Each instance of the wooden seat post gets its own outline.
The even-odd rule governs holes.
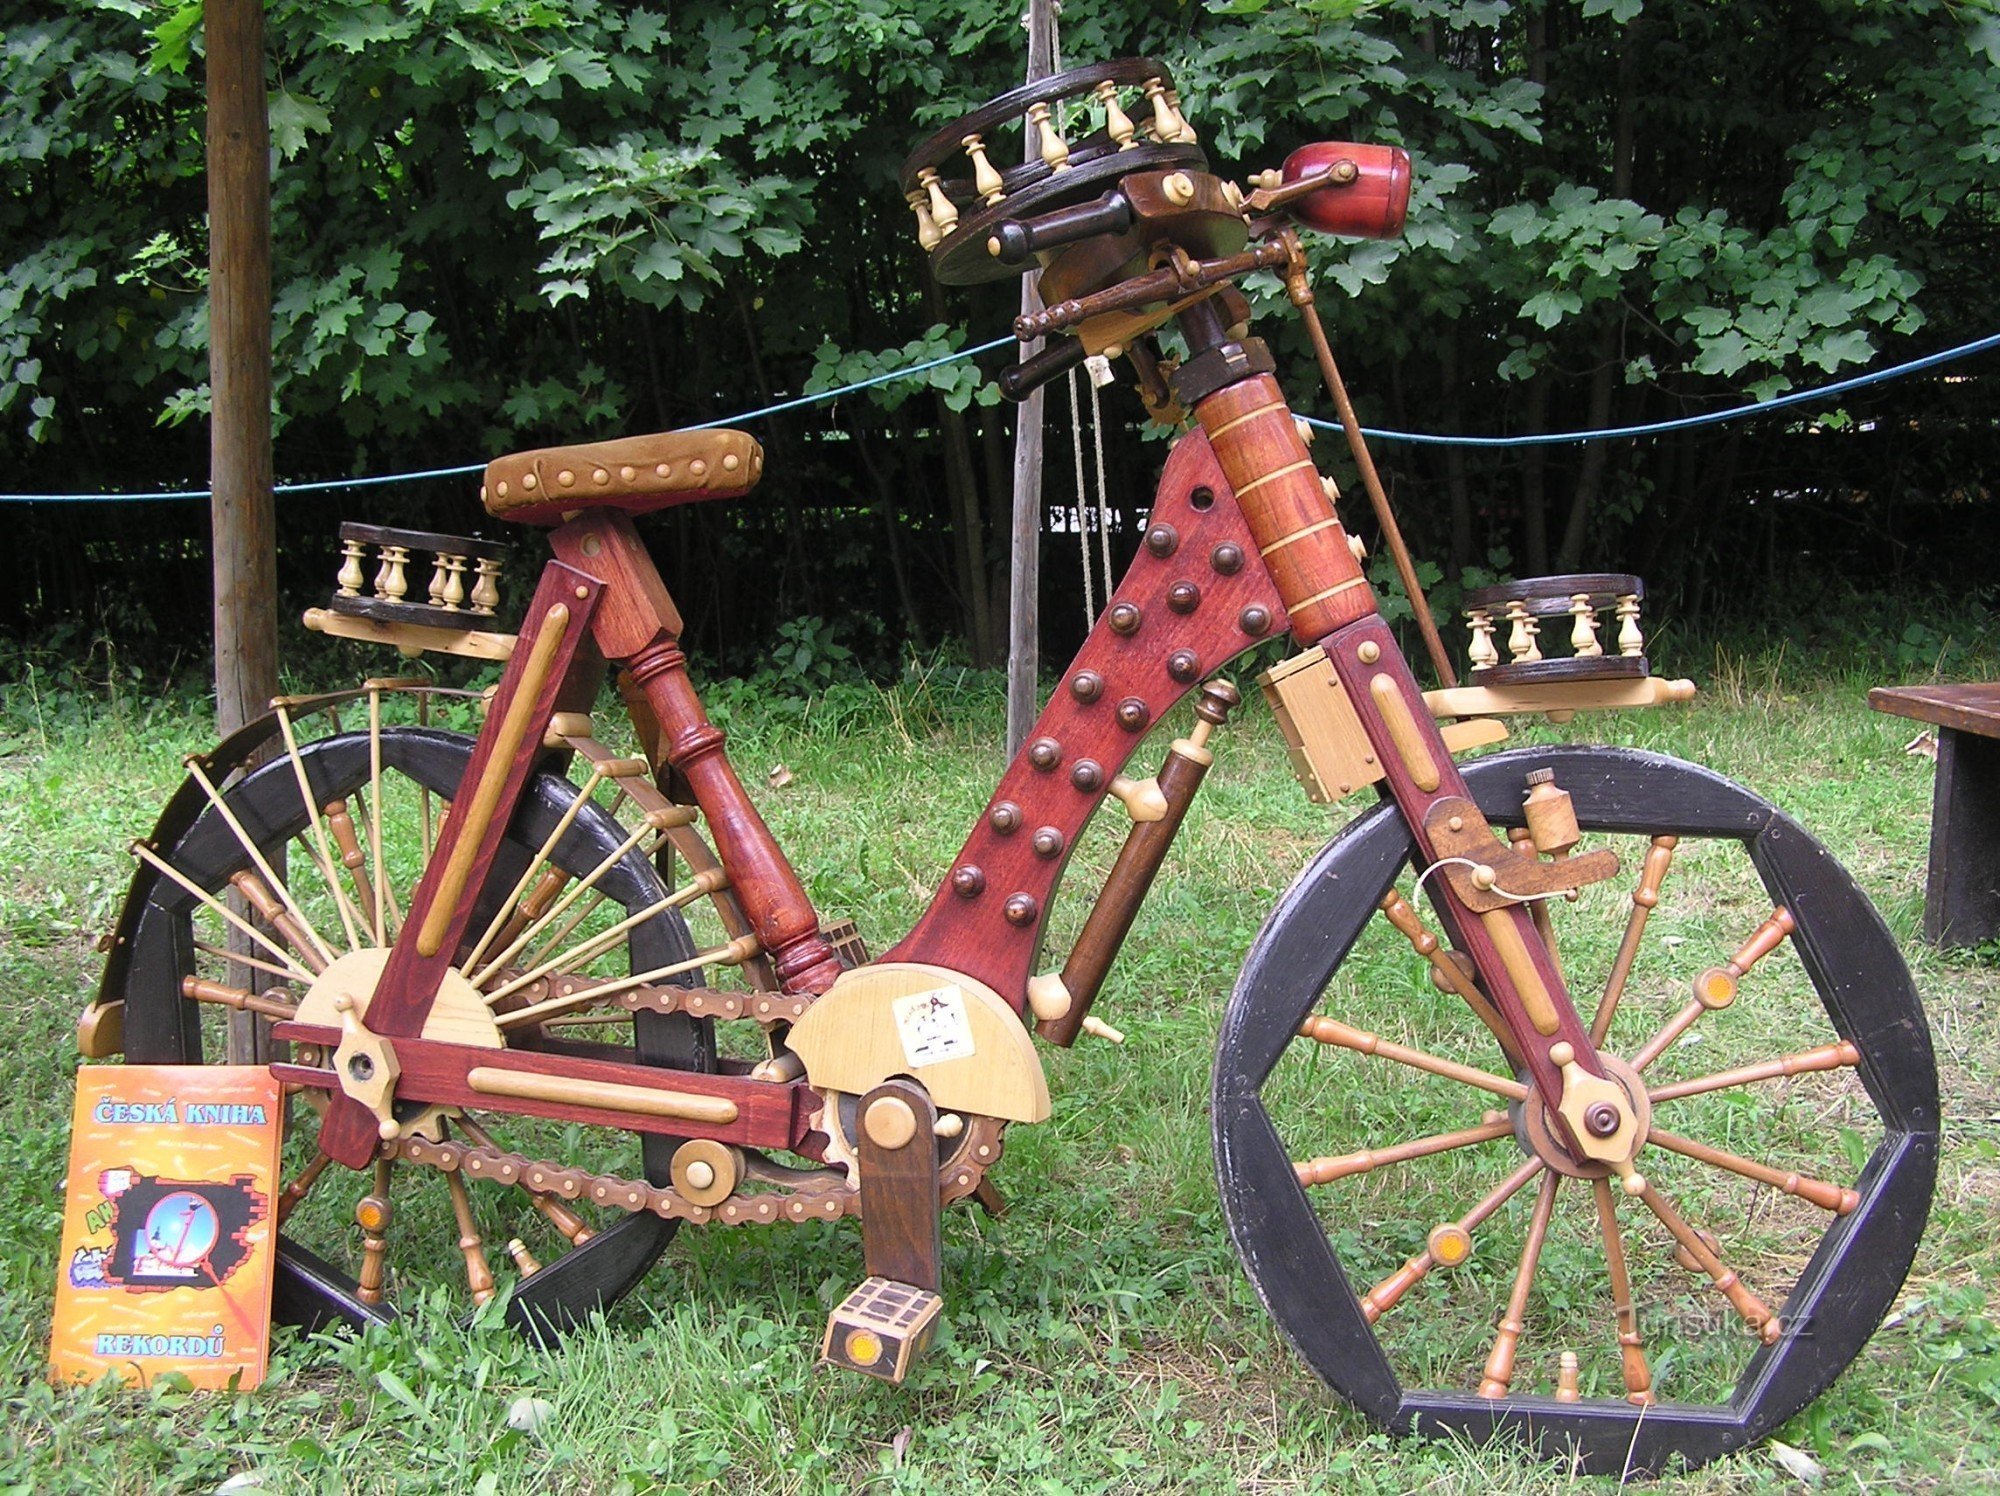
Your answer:
[[[707,820],[715,848],[758,939],[785,991],[821,993],[842,970],[805,892],[724,753],[725,733],[710,722],[687,673],[678,640],[683,620],[629,517],[611,509],[581,515],[551,532],[551,545],[561,561],[603,581],[606,589],[592,625],[596,645],[608,660],[623,664],[660,723],[663,762],[684,777]]]

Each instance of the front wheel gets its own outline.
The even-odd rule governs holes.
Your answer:
[[[1699,767],[1651,753],[1587,747],[1517,750],[1464,766],[1470,793],[1495,826],[1520,827],[1525,775],[1546,768],[1570,795],[1588,846],[1618,850],[1623,879],[1544,904],[1545,926],[1581,1016],[1651,1109],[1638,1198],[1564,1153],[1544,1124],[1545,1103],[1453,986],[1452,955],[1416,911],[1410,833],[1392,804],[1360,818],[1318,854],[1265,923],[1227,1008],[1214,1073],[1214,1144],[1223,1208],[1247,1275],[1290,1343],[1340,1395],[1396,1431],[1480,1439],[1502,1433],[1580,1458],[1583,1469],[1627,1474],[1702,1463],[1770,1432],[1819,1394],[1859,1351],[1899,1290],[1927,1216],[1937,1163],[1938,1097],[1930,1038],[1911,978],[1889,931],[1852,879],[1811,836],[1757,795]]]

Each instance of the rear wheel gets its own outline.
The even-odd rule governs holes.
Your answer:
[[[346,972],[384,959],[473,750],[470,736],[429,726],[384,726],[376,700],[369,728],[309,738],[288,716],[272,759],[221,790],[224,765],[201,759],[146,844],[100,1001],[122,1001],[125,1054],[135,1063],[222,1063],[231,1008],[332,1021],[311,1009],[318,976],[338,962]],[[575,1171],[666,1186],[676,1141],[512,1116],[398,1106],[419,1137],[383,1147],[369,1168],[353,1174],[317,1155],[316,1090],[294,1096],[284,1154],[277,1315],[300,1324],[379,1322],[433,1282],[482,1304],[511,1283],[508,1318],[525,1329],[564,1324],[629,1292],[666,1246],[679,1222],[646,1212],[604,1212],[576,1192]],[[695,986],[704,963],[679,912],[707,889],[669,890],[657,865],[663,832],[632,815],[613,778],[591,772],[581,786],[552,771],[533,776],[483,888],[456,964],[464,1023],[491,1041],[698,1071],[717,1069],[711,1021],[668,1010],[665,985]],[[544,1023],[508,1017],[566,984],[598,991],[599,999]],[[532,1166],[558,1160],[569,1177],[538,1191]]]
[[[1618,849],[1623,879],[1541,906],[1575,1003],[1651,1113],[1637,1199],[1565,1152],[1542,1122],[1547,1105],[1453,986],[1458,970],[1416,911],[1410,835],[1391,805],[1358,820],[1316,857],[1265,925],[1227,1009],[1215,1071],[1214,1130],[1221,1199],[1246,1272],[1291,1343],[1341,1395],[1396,1430],[1481,1438],[1499,1432],[1579,1455],[1591,1471],[1657,1471],[1677,1458],[1695,1465],[1769,1432],[1818,1395],[1860,1350],[1901,1286],[1926,1218],[1936,1168],[1938,1103],[1931,1043],[1913,985],[1892,937],[1853,880],[1798,826],[1756,795],[1692,764],[1602,747],[1509,752],[1465,766],[1470,791],[1495,826],[1520,826],[1524,775],[1545,767],[1571,796],[1588,846]]]

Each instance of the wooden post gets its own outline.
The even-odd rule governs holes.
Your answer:
[[[269,132],[264,67],[264,21],[262,0],[205,0],[208,121],[206,141],[211,249],[210,342],[213,611],[218,732],[222,737],[264,713],[277,690],[275,538],[270,418],[271,354],[269,219]],[[231,1015],[231,1061],[250,1061],[257,1047],[255,1014]]]
[[[1042,509],[1043,395],[1037,388],[1018,409],[1013,476],[1006,750],[1009,759],[1018,753],[1038,712],[1038,619],[1039,553]],[[1055,40],[1053,0],[1030,0],[1027,82],[1048,76],[1054,70]],[[1022,282],[1021,312],[1030,315],[1042,309],[1032,272]],[[1025,161],[1039,160],[1039,130],[1031,123],[1025,131]],[[1024,360],[1039,352],[1044,344],[1039,338],[1021,348]]]

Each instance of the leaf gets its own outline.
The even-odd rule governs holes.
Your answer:
[[[425,1405],[401,1376],[387,1368],[379,1368],[376,1373],[376,1380],[385,1392],[415,1415],[428,1421],[429,1412]]]
[[[1584,0],[1582,15],[1586,19],[1599,15],[1609,14],[1615,23],[1622,25],[1636,18],[1643,10],[1643,0]]]
[[[327,133],[332,126],[326,108],[308,96],[280,89],[270,92],[268,103],[271,141],[281,160],[289,160],[305,150],[310,135]]]

